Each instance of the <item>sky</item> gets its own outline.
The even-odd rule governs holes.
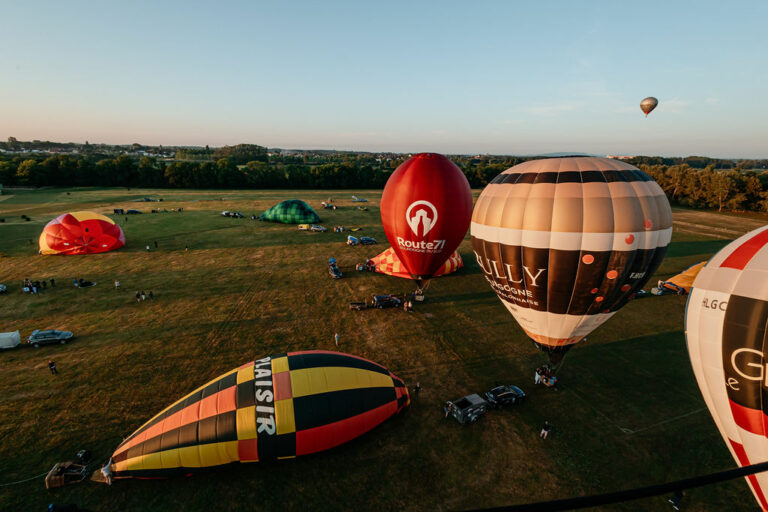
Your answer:
[[[765,0],[737,2],[707,1],[644,2],[590,1],[358,1],[103,2],[0,0],[0,138],[123,144],[218,146],[245,143],[285,148],[410,152],[433,151],[452,154],[536,154],[560,152],[749,158],[768,158],[768,43],[765,38],[768,4]],[[645,96],[657,96],[660,105],[646,119],[638,105]]]

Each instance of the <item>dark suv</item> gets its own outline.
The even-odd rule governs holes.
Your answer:
[[[374,295],[372,302],[372,307],[383,309],[384,308],[397,307],[401,305],[401,300],[397,297],[393,295]]]
[[[493,407],[498,408],[507,405],[514,405],[520,403],[526,395],[519,387],[512,385],[502,385],[496,387],[485,393],[485,398]]]
[[[74,337],[73,333],[69,331],[49,330],[36,330],[26,339],[26,343],[31,345],[36,348],[42,345],[56,343],[65,344]]]

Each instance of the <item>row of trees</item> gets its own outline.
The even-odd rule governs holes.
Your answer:
[[[720,211],[728,210],[735,211],[768,211],[768,173],[760,173],[753,171],[744,172],[737,169],[725,170],[718,170],[711,166],[696,170],[686,164],[669,166],[659,165],[643,165],[639,167],[656,180],[672,203],[699,208],[714,208]]]
[[[166,161],[146,156],[139,159],[126,155],[95,160],[82,155],[54,155],[46,157],[13,156],[0,161],[0,184],[7,186],[101,186],[197,188],[381,189],[393,171],[407,156],[401,155],[383,160],[368,156],[339,159],[334,155],[334,162],[317,164],[287,163],[281,158],[249,161],[246,165],[237,165],[235,159],[221,158],[214,161]],[[699,208],[713,208],[719,211],[732,210],[768,211],[768,173],[736,169],[718,170],[713,164],[699,170],[684,163],[677,165],[639,165],[642,169],[656,180],[673,203]],[[464,172],[472,188],[482,188],[502,171],[527,159],[526,157],[482,158],[459,157],[453,159]]]

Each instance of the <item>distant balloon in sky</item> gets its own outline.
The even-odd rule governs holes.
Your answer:
[[[382,223],[387,237],[394,251],[407,272],[421,285],[422,281],[433,277],[458,247],[468,231],[472,214],[472,193],[467,179],[461,170],[445,156],[433,153],[422,153],[413,156],[400,165],[389,178],[383,192],[380,206]]]
[[[647,97],[641,101],[640,105],[641,109],[647,116],[650,112],[654,110],[658,104],[657,98],[653,97]]]
[[[717,253],[698,274],[687,303],[685,330],[690,360],[701,392],[709,410],[729,450],[740,467],[768,461],[768,402],[765,397],[768,390],[766,337],[768,333],[768,225],[740,237]],[[768,473],[759,473],[746,478],[762,510],[768,510]]]

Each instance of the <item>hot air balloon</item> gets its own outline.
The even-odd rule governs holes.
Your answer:
[[[276,222],[290,224],[306,224],[319,223],[321,220],[315,210],[304,201],[296,199],[292,199],[281,202],[267,210],[258,217],[258,220],[263,221]]]
[[[413,156],[398,167],[390,177],[384,189],[381,201],[381,217],[386,236],[406,271],[417,281],[420,289],[426,280],[433,277],[462,241],[469,227],[472,209],[472,193],[468,182],[462,171],[445,156],[432,153],[421,153]]]
[[[726,246],[706,264],[695,279],[687,304],[685,322],[687,345],[692,366],[701,392],[712,416],[732,455],[740,467],[768,460],[768,402],[765,398],[768,388],[768,361],[766,341],[768,333],[768,225],[743,236]],[[768,509],[768,473],[759,473],[746,477],[757,501],[764,511]]]
[[[137,477],[151,478],[190,473],[194,470],[239,462],[252,462],[296,457],[336,447],[372,429],[407,406],[409,397],[406,385],[383,366],[359,357],[336,352],[316,350],[286,353],[252,361],[214,379],[165,409],[144,424],[118,446],[107,465],[94,475],[94,479]]]
[[[641,110],[646,114],[646,118],[649,113],[655,109],[658,104],[657,98],[653,97],[647,97],[641,101],[640,106]]]
[[[369,262],[374,265],[375,272],[408,279],[412,279],[411,275],[407,272],[392,248],[390,247],[378,255],[370,259]],[[438,270],[434,272],[434,277],[437,277],[453,273],[463,267],[463,260],[458,252],[454,251],[453,253]]]
[[[123,231],[114,221],[100,214],[84,211],[63,214],[49,222],[42,231],[39,240],[40,253],[46,255],[54,255],[59,254],[74,255],[106,252],[125,246],[125,237]]]
[[[473,214],[471,229],[472,244],[478,263],[490,285],[523,329],[539,348],[550,352],[551,361],[556,363],[565,351],[607,320],[641,289],[661,263],[672,234],[671,209],[662,189],[646,174],[632,165],[616,160],[592,157],[572,157],[529,161],[510,168],[493,179],[480,195]]]

